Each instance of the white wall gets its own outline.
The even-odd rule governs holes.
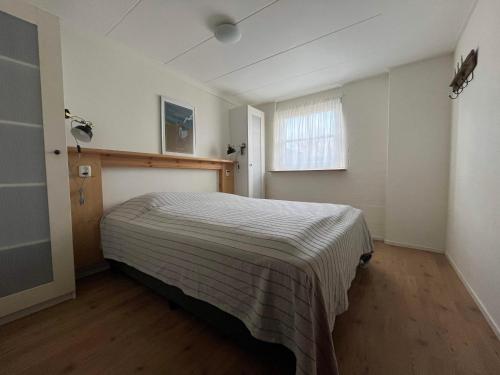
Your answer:
[[[103,205],[105,211],[116,205],[136,196],[149,192],[174,191],[213,192],[217,191],[218,184],[217,173],[209,170],[192,170],[188,169],[182,170],[135,168],[108,168],[103,169]]]
[[[447,255],[466,284],[499,337],[500,336],[500,143],[500,4],[497,0],[480,0],[458,44],[455,56],[456,61],[468,54],[471,49],[479,48],[478,64],[474,79],[453,104],[452,139],[449,210],[447,240]]]
[[[348,141],[348,169],[344,171],[268,172],[266,178],[266,193],[268,198],[348,204],[363,210],[372,235],[387,242],[422,249],[444,252],[446,233],[448,190],[451,108],[447,89],[453,75],[451,54],[395,68],[387,74],[351,83],[340,88],[292,100],[301,100],[312,96],[331,95],[343,95],[343,108]],[[274,102],[258,106],[266,113],[266,140],[267,170],[271,169],[273,130]]]
[[[445,246],[448,194],[449,160],[449,147],[451,112],[450,100],[448,96],[448,86],[453,76],[451,55],[402,66],[391,70],[389,77],[389,134],[386,191],[386,223],[385,242],[444,252]]]
[[[161,152],[160,139],[160,94],[192,104],[195,108],[197,137],[196,152],[197,156],[222,157],[229,139],[228,110],[234,105],[173,74],[161,63],[148,59],[125,47],[104,38],[81,33],[66,25],[62,29],[62,43],[65,105],[75,114],[80,115],[94,122],[95,128],[93,141],[87,147],[157,153]],[[105,208],[142,193],[161,190],[210,191],[217,191],[216,173],[206,173],[202,171],[106,169],[103,175],[103,191]],[[68,127],[67,137],[69,145],[74,145],[74,141],[69,133]]]
[[[373,237],[384,238],[384,216],[388,112],[388,86],[387,74],[348,84],[340,89],[332,90],[314,95],[343,95],[342,101],[348,141],[348,171],[268,172],[266,176],[266,194],[268,198],[278,199],[348,204],[362,209]],[[266,154],[268,171],[272,155],[272,130],[274,110],[274,103],[257,106],[266,113]]]

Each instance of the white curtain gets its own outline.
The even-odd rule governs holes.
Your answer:
[[[276,108],[274,126],[273,170],[305,170],[346,169],[346,140],[342,112],[341,98],[322,98],[313,101],[303,102],[279,103]]]

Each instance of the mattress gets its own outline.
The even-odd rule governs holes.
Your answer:
[[[373,252],[373,244],[361,211],[349,206],[328,204],[256,199],[221,193],[169,193],[149,194],[132,199],[114,208],[103,217],[101,224],[102,247],[105,258],[122,262],[181,290],[188,295],[211,304],[241,320],[256,339],[282,344],[295,354],[297,374],[338,374],[331,333],[337,316],[348,308],[347,292],[354,277],[361,255]]]

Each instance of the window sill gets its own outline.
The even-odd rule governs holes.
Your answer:
[[[347,171],[347,169],[345,168],[340,168],[334,169],[336,168],[332,169],[308,169],[290,170],[270,170],[267,172],[273,172],[271,173],[278,172],[278,173],[285,172],[312,172],[331,171]]]

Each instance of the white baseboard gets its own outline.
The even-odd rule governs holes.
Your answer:
[[[49,300],[41,303],[16,312],[0,318],[0,326],[32,314],[60,303],[75,298],[76,296],[75,292],[72,292]]]
[[[407,248],[420,250],[437,253],[443,254],[445,253],[444,249],[438,249],[421,245],[397,242],[396,241],[384,240],[384,243],[389,245],[401,247],[405,247]]]
[[[479,308],[486,320],[497,337],[500,341],[500,328],[489,313],[479,297],[471,286],[467,281],[455,262],[448,253],[444,253],[449,262],[452,267],[467,290]]]

